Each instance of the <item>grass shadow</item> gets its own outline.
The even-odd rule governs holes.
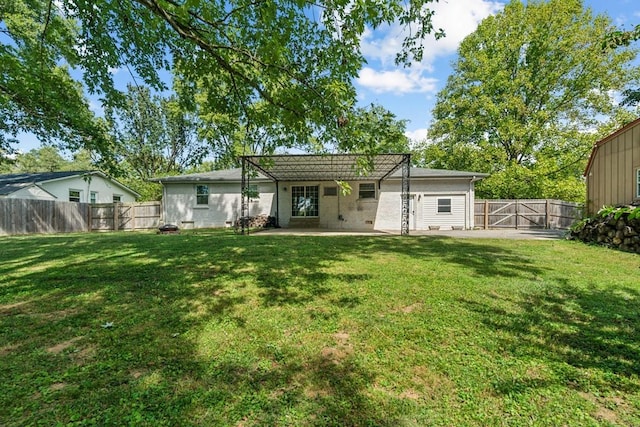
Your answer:
[[[515,310],[505,310],[491,303],[481,303],[469,300],[461,300],[467,307],[479,315],[482,322],[489,328],[502,334],[501,344],[513,357],[542,360],[556,372],[555,378],[571,379],[568,385],[580,391],[588,391],[595,387],[601,390],[613,390],[635,393],[639,391],[640,363],[640,314],[637,307],[640,302],[640,291],[627,287],[603,287],[592,283],[585,287],[573,285],[559,278],[554,285],[516,297],[501,296],[501,303],[515,308]],[[517,393],[527,388],[549,387],[549,382],[542,380],[516,380],[495,384],[496,392],[504,394]]]

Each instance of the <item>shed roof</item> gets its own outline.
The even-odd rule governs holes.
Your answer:
[[[595,143],[592,149],[587,165],[583,174],[583,176],[587,177],[591,168],[595,157],[600,147],[609,142],[621,134],[634,127],[640,124],[640,118],[639,118],[631,122],[614,132]]]

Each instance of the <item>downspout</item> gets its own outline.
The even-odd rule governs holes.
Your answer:
[[[276,228],[279,228],[279,181],[276,180],[275,182],[276,186],[276,200],[275,219],[276,217],[275,224]]]
[[[166,197],[166,187],[163,182],[160,180],[158,181],[162,186],[162,193],[161,208],[160,219],[161,225],[164,225],[166,221],[165,220],[165,215],[166,207],[165,209]]]

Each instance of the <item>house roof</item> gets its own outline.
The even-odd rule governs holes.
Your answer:
[[[219,170],[208,172],[174,176],[170,176],[158,178],[152,178],[148,181],[162,183],[186,183],[209,182],[241,182],[242,174],[242,168],[233,168],[231,169]],[[272,180],[262,174],[258,173],[256,177],[251,177],[251,181],[270,181]]]
[[[410,178],[433,179],[445,179],[449,178],[462,179],[471,179],[478,180],[489,176],[489,174],[467,171],[448,170],[413,167],[410,170]],[[400,171],[396,171],[389,177],[392,179],[400,179],[401,175]]]
[[[241,182],[242,168],[234,168],[232,169],[222,170],[200,173],[151,179],[150,181],[164,183],[186,183],[209,182],[222,182],[237,183]],[[480,179],[488,176],[487,174],[464,171],[457,171],[434,169],[412,167],[410,170],[410,178],[435,179]],[[273,181],[260,172],[255,177],[251,177],[251,182],[261,181],[268,182]],[[401,171],[397,170],[390,175],[388,179],[401,179]],[[361,180],[364,179],[370,180],[375,178],[368,176],[358,178]],[[318,180],[310,178],[302,178],[301,181]]]
[[[129,188],[99,171],[85,171],[42,172],[40,173],[30,173],[8,174],[0,175],[0,195],[7,195],[19,190],[30,186],[77,176],[92,175],[98,175],[115,183],[119,186],[136,195],[137,198],[141,196],[137,193]]]
[[[634,127],[640,123],[640,118],[639,118],[631,122],[609,135],[594,144],[586,167],[583,176],[587,177],[591,168],[596,154],[600,147],[604,145],[614,139],[621,134]]]
[[[258,170],[275,181],[333,181],[382,180],[388,177],[397,170],[401,169],[404,162],[409,163],[410,155],[406,154],[389,153],[389,154],[366,155],[362,154],[313,154],[291,155],[243,156],[245,165]]]

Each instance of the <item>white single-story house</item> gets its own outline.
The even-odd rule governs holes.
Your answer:
[[[358,155],[281,155],[277,156],[253,156],[244,161],[246,167],[153,179],[163,185],[163,202],[164,222],[184,228],[229,227],[240,217],[266,215],[275,217],[278,226],[292,228],[315,228],[339,230],[378,230],[403,231],[403,225],[410,230],[426,230],[432,227],[470,229],[474,227],[474,183],[487,175],[481,173],[408,167],[408,155],[391,155],[376,162],[374,170],[364,175],[356,166]],[[344,187],[349,187],[351,192],[342,192]]]
[[[0,198],[30,199],[94,203],[135,202],[140,195],[134,191],[103,173],[98,171],[67,171],[61,172],[26,173],[0,175]]]

